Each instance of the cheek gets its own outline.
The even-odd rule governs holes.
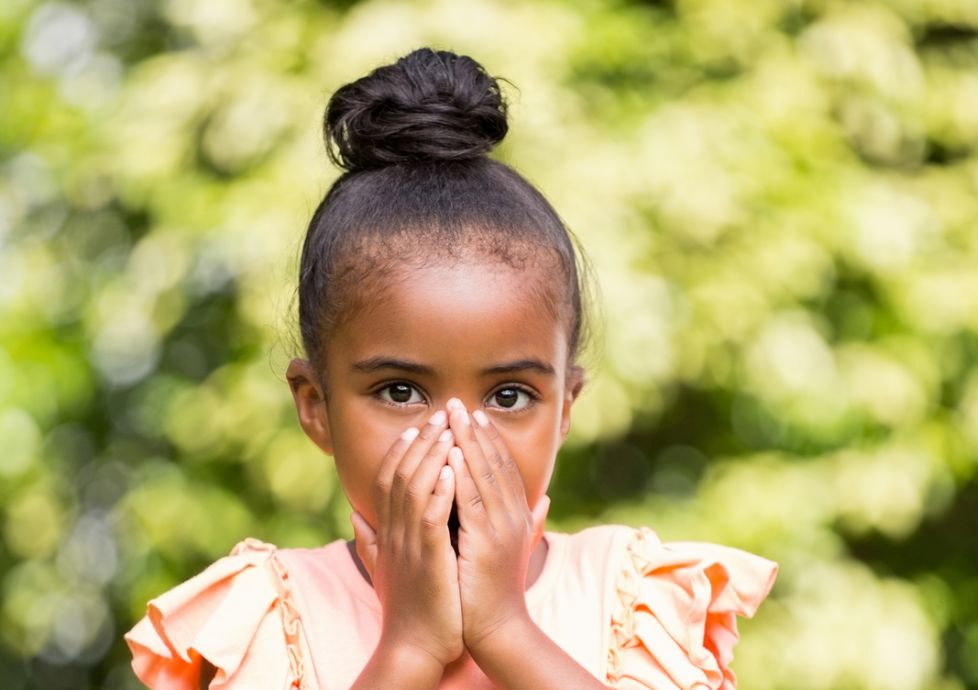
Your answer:
[[[523,480],[528,502],[531,506],[545,493],[552,475],[558,444],[559,437],[548,424],[525,429],[511,428],[500,430],[512,457],[516,462]]]
[[[365,516],[370,524],[376,524],[373,502],[373,486],[384,459],[390,448],[404,429],[374,422],[362,415],[357,423],[347,423],[339,425],[340,433],[334,435],[334,456],[340,480],[348,498],[355,509]]]

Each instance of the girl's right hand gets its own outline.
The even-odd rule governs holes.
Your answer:
[[[443,667],[463,654],[462,620],[456,556],[450,541],[448,521],[455,492],[454,474],[447,462],[448,451],[455,443],[444,412],[439,410],[420,431],[410,427],[391,447],[383,460],[375,485],[374,500],[378,523],[375,531],[357,511],[352,514],[357,553],[369,574],[383,610],[382,631],[378,649],[397,656],[416,655],[426,662],[425,654]]]

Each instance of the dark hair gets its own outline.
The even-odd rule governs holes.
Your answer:
[[[553,207],[530,183],[508,166],[485,155],[507,134],[506,105],[497,81],[470,57],[423,48],[338,89],[329,101],[324,118],[324,135],[330,158],[346,171],[332,186],[310,220],[302,251],[298,289],[300,332],[308,358],[321,363],[327,334],[355,309],[359,297],[395,274],[400,267],[473,250],[515,266],[552,259],[559,281],[549,280],[549,266],[539,289],[554,310],[568,320],[569,349],[572,360],[579,354],[585,335],[582,271],[572,238]]]

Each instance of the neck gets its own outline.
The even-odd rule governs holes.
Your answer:
[[[528,589],[536,582],[543,570],[549,551],[549,546],[545,537],[541,537],[534,548],[531,554],[527,570],[526,583],[526,589]]]

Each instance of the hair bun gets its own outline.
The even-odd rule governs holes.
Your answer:
[[[497,81],[470,57],[425,48],[414,51],[393,64],[381,67],[336,91],[330,100],[324,118],[324,131],[329,158],[348,171],[378,168],[394,164],[471,159],[489,152],[507,133],[506,106]]]

